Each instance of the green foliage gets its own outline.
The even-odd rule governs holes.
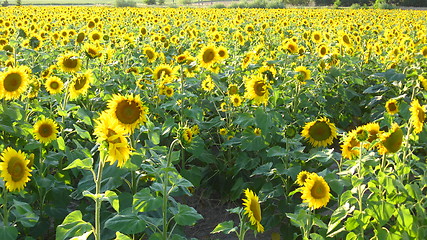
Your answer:
[[[136,7],[136,2],[132,0],[116,0],[115,5],[117,7]]]
[[[310,2],[310,0],[286,0],[284,1],[287,5],[288,4],[295,6],[307,6]]]
[[[156,4],[156,0],[144,0],[143,2],[148,5],[155,5]]]

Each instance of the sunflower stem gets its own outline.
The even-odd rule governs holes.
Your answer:
[[[7,205],[8,193],[6,187],[4,187],[3,190],[3,195],[2,193],[3,201],[3,222],[4,226],[8,226],[9,212]]]
[[[104,165],[107,155],[102,149],[100,152],[100,161],[99,161],[97,173],[95,177],[95,231],[94,236],[95,234],[95,240],[101,240],[101,224],[100,213],[102,201],[100,195],[102,176],[102,174]]]
[[[168,205],[169,191],[168,193],[169,174],[168,169],[171,165],[171,158],[173,150],[175,146],[179,141],[179,139],[175,139],[171,144],[167,155],[167,160],[165,168],[164,176],[163,181],[163,190],[162,194],[163,198],[162,212],[163,220],[162,238],[163,240],[167,240],[168,238],[168,225],[169,225],[167,217]]]

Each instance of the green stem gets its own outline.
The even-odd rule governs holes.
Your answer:
[[[104,166],[105,160],[107,156],[104,151],[101,150],[100,153],[100,161],[99,161],[97,173],[95,177],[95,183],[96,187],[95,192],[95,231],[94,236],[95,234],[95,240],[101,240],[101,223],[100,214],[101,206],[102,202],[100,194],[102,177],[103,168]]]
[[[3,208],[3,212],[4,210],[3,217],[3,222],[4,226],[8,226],[9,213],[7,205],[8,193],[6,187],[3,190],[3,201],[4,199]]]
[[[163,193],[162,191],[163,201],[162,211],[163,221],[163,231],[162,236],[163,236],[162,240],[167,240],[168,238],[168,222],[167,215],[168,205],[168,201],[169,193],[167,189],[168,188],[169,178],[168,169],[166,169],[164,174],[163,185]],[[179,139],[175,139],[171,144],[168,152],[166,165],[165,168],[169,168],[171,165],[171,158],[173,150],[175,146],[179,141]]]

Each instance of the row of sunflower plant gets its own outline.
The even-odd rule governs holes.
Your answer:
[[[196,9],[80,7],[9,7],[0,9],[4,18],[0,19],[0,136],[2,193],[0,202],[3,221],[0,230],[3,239],[186,239],[186,226],[194,226],[203,216],[185,202],[191,194],[221,195],[222,200],[236,202],[242,206],[228,211],[239,216],[239,222],[228,221],[218,224],[211,233],[235,234],[243,240],[249,231],[267,238],[265,232],[272,232],[271,238],[338,239],[422,239],[427,236],[426,197],[426,156],[427,134],[425,125],[427,34],[425,13],[420,11],[297,9],[268,10],[264,9]]]

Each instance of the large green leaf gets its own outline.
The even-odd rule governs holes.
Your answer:
[[[93,163],[93,159],[91,158],[87,158],[83,160],[77,159],[75,160],[65,168],[62,170],[67,170],[69,169],[76,168],[88,170],[92,169],[93,167],[92,168]]]
[[[14,208],[12,211],[13,215],[15,216],[17,221],[21,223],[23,226],[27,228],[32,227],[38,222],[39,218],[33,211],[30,205],[24,202],[16,201],[18,200],[13,200],[14,204]]]
[[[109,219],[105,222],[105,227],[111,230],[116,231],[127,234],[135,234],[140,233],[144,231],[146,227],[146,224],[144,220],[137,215],[132,213],[124,215],[117,215]]]
[[[17,239],[18,235],[18,231],[15,227],[9,226],[0,226],[0,239],[5,240],[13,240]]]
[[[57,226],[56,233],[56,240],[60,240],[67,239],[74,237],[78,237],[84,235],[85,233],[93,231],[93,228],[91,224],[82,220],[82,213],[78,210],[72,212],[66,217],[61,225]]]
[[[237,227],[234,227],[234,223],[231,219],[230,221],[226,221],[218,224],[211,233],[213,234],[215,233],[219,233],[221,232],[227,234],[231,234],[229,233],[237,231]]]
[[[178,203],[178,210],[175,215],[175,220],[177,224],[187,226],[194,225],[196,222],[197,221],[203,218],[203,216],[198,213],[197,212],[194,208],[186,205],[180,204]]]
[[[155,210],[161,207],[162,205],[162,198],[160,197],[154,197],[151,193],[149,188],[146,188],[136,193],[133,197],[133,208],[134,208],[136,212],[143,212]]]

